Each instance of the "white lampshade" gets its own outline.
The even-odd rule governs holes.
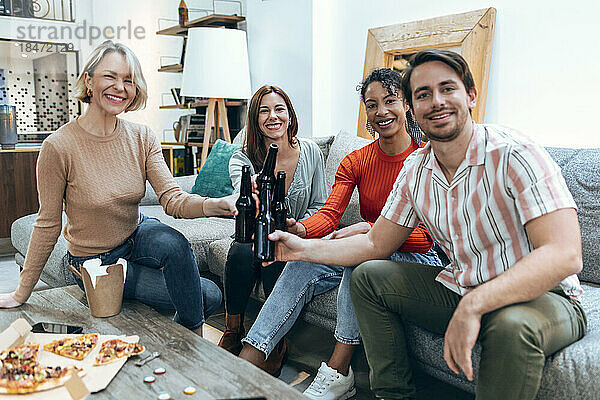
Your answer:
[[[248,99],[251,94],[246,34],[244,31],[234,29],[212,28],[203,27],[189,29],[185,55],[181,96],[216,98]]]

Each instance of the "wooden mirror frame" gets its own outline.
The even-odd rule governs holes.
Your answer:
[[[484,118],[493,42],[496,12],[495,7],[463,13],[369,29],[367,39],[363,79],[375,68],[392,67],[395,55],[412,54],[427,48],[459,48],[460,53],[468,63],[478,92],[477,103],[471,114],[476,122],[483,122]],[[357,135],[367,138],[373,138],[366,130],[366,114],[364,105],[361,99],[359,112]]]

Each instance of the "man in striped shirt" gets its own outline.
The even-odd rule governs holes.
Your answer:
[[[417,121],[430,140],[429,144],[407,159],[379,219],[367,234],[331,241],[307,241],[278,231],[271,236],[277,243],[277,260],[299,259],[335,265],[353,265],[366,260],[353,274],[351,292],[370,368],[371,386],[377,396],[383,398],[414,398],[416,394],[407,354],[404,327],[405,320],[445,336],[444,358],[450,369],[458,374],[462,371],[470,381],[475,377],[470,356],[477,339],[482,347],[476,392],[477,399],[534,399],[539,388],[545,357],[581,338],[586,330],[585,315],[577,299],[582,291],[576,274],[582,269],[580,234],[575,205],[558,167],[543,149],[521,134],[503,127],[475,124],[471,116],[477,94],[467,63],[459,54],[446,50],[429,49],[417,53],[404,73],[403,91]],[[417,264],[382,261],[401,244],[421,220],[452,261],[443,269]]]

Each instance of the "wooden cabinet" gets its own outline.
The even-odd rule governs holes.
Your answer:
[[[26,215],[37,212],[39,207],[37,190],[36,169],[36,164],[39,153],[39,148],[35,149],[0,150],[0,238],[9,238],[11,226],[14,221],[19,218]]]

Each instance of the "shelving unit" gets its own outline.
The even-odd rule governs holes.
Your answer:
[[[188,103],[186,104],[176,104],[172,105],[160,106],[159,109],[194,109],[200,107],[204,107],[208,106],[208,100],[204,100],[204,101]],[[242,100],[226,100],[225,103],[227,107],[245,106],[246,102]]]
[[[179,73],[183,72],[183,64],[174,64],[172,65],[164,66],[158,69],[158,72],[170,72]]]
[[[213,14],[190,21],[183,26],[177,25],[156,31],[157,35],[177,36],[184,38],[184,52],[186,43],[185,42],[189,28],[206,27],[222,27],[235,29],[241,21],[245,21],[245,17],[236,15]],[[246,114],[246,109],[247,101],[243,100],[229,100],[225,99],[225,105],[227,108],[227,116],[229,123],[229,129],[232,138],[240,131],[243,126]],[[192,149],[196,148],[199,152],[203,151],[203,161],[207,153],[207,149],[203,150],[203,143],[191,142],[184,143],[162,142],[164,146],[179,145],[185,146],[185,150],[186,158],[185,162],[187,175],[193,173],[193,160],[191,163],[188,157],[193,157]],[[195,110],[196,114],[206,114],[209,100],[204,100],[195,102],[183,104],[163,105],[158,108],[163,110],[182,109]],[[183,73],[183,63],[177,64],[163,66],[158,69],[159,72]],[[189,166],[192,165],[191,172]],[[211,143],[208,148],[212,147]]]
[[[237,28],[237,24],[245,20],[246,17],[234,15],[213,14],[201,18],[190,21],[183,26],[178,25],[157,31],[156,34],[161,35],[182,36],[186,36],[188,28],[203,27],[216,27]]]

